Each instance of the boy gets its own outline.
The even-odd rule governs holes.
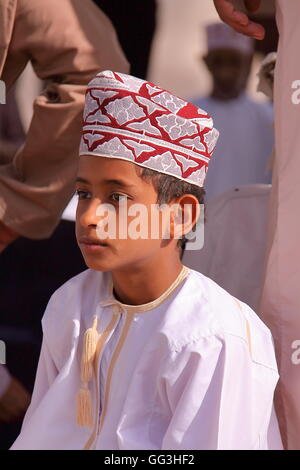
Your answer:
[[[49,303],[42,322],[44,337],[32,402],[26,415],[21,433],[12,449],[259,449],[282,448],[273,407],[273,394],[278,378],[270,332],[248,306],[239,302],[208,278],[183,266],[180,261],[181,246],[186,241],[177,237],[181,234],[186,235],[194,226],[199,215],[199,205],[202,201],[205,172],[218,135],[211,118],[205,112],[150,83],[122,74],[107,71],[98,74],[90,84],[87,91],[77,188],[79,199],[76,218],[76,235],[86,263],[90,269],[73,278],[56,291]],[[141,215],[138,225],[133,217],[137,211],[135,205],[139,205]],[[136,237],[137,224],[143,237]]]

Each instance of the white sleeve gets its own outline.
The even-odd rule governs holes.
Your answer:
[[[162,449],[214,449],[253,449],[268,448],[268,431],[273,409],[273,394],[278,378],[277,371],[266,367],[252,361],[247,342],[240,338],[232,335],[222,338],[213,335],[198,340],[184,347],[181,351],[173,353],[172,364],[167,367],[165,378],[165,388],[172,414],[171,420],[163,440]]]
[[[43,338],[41,348],[38,364],[32,396],[30,405],[23,420],[22,431],[32,416],[39,406],[43,398],[53,383],[59,373],[56,361],[53,355],[55,352],[55,346],[53,346],[53,339],[57,333],[57,327],[56,323],[58,307],[57,301],[59,300],[58,291],[56,291],[50,298],[41,321],[43,334]]]
[[[37,435],[41,426],[43,426],[44,421],[47,420],[46,416],[52,413],[49,407],[49,395],[54,384],[59,375],[59,367],[57,363],[58,354],[57,353],[57,346],[56,339],[60,330],[60,326],[56,321],[59,311],[57,303],[60,299],[56,291],[50,299],[42,319],[43,338],[31,401],[24,418],[21,431],[15,442],[14,442],[10,450],[22,450],[35,449],[39,438]],[[40,432],[43,436],[43,431]]]
[[[45,336],[44,334],[39,360],[38,365],[33,392],[30,405],[23,420],[22,431],[28,421],[39,405],[39,404],[43,398],[58,374],[58,372],[50,353],[46,340]]]

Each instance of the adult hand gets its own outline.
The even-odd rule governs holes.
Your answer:
[[[12,242],[19,237],[19,234],[14,231],[8,227],[1,221],[0,222],[0,253]]]
[[[30,395],[20,382],[16,379],[12,378],[10,383],[4,394],[0,398],[0,423],[6,423],[13,422],[22,417],[25,413],[30,403]]]
[[[249,17],[244,13],[240,11],[236,10],[231,0],[214,0],[215,7],[222,21],[226,23],[231,27],[238,32],[259,40],[263,39],[265,35],[265,30],[262,25],[254,22],[250,21]],[[255,13],[258,9],[261,3],[261,0],[244,0],[245,6],[249,13]]]

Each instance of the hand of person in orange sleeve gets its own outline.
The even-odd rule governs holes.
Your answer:
[[[236,31],[251,37],[255,39],[262,40],[265,35],[265,30],[263,26],[250,20],[248,16],[243,12],[237,10],[234,6],[231,0],[214,0],[215,7],[219,15],[221,20],[226,23]],[[244,0],[245,7],[249,13],[255,13],[259,8],[262,0]]]
[[[18,380],[13,377],[12,378],[9,385],[5,392],[0,398],[0,423],[8,423],[16,421],[24,415],[30,403],[31,396],[28,392]]]
[[[19,237],[19,234],[14,231],[8,227],[1,221],[0,222],[0,253],[12,242]]]

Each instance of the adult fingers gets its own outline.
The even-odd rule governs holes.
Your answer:
[[[249,36],[256,39],[263,39],[265,34],[264,28],[259,24],[251,21],[246,14],[240,11],[236,10],[230,0],[214,0],[215,7],[221,19],[230,26],[238,32]],[[248,3],[248,6],[256,7],[258,5],[257,0],[252,0],[252,4]],[[253,1],[255,4],[254,6]]]

